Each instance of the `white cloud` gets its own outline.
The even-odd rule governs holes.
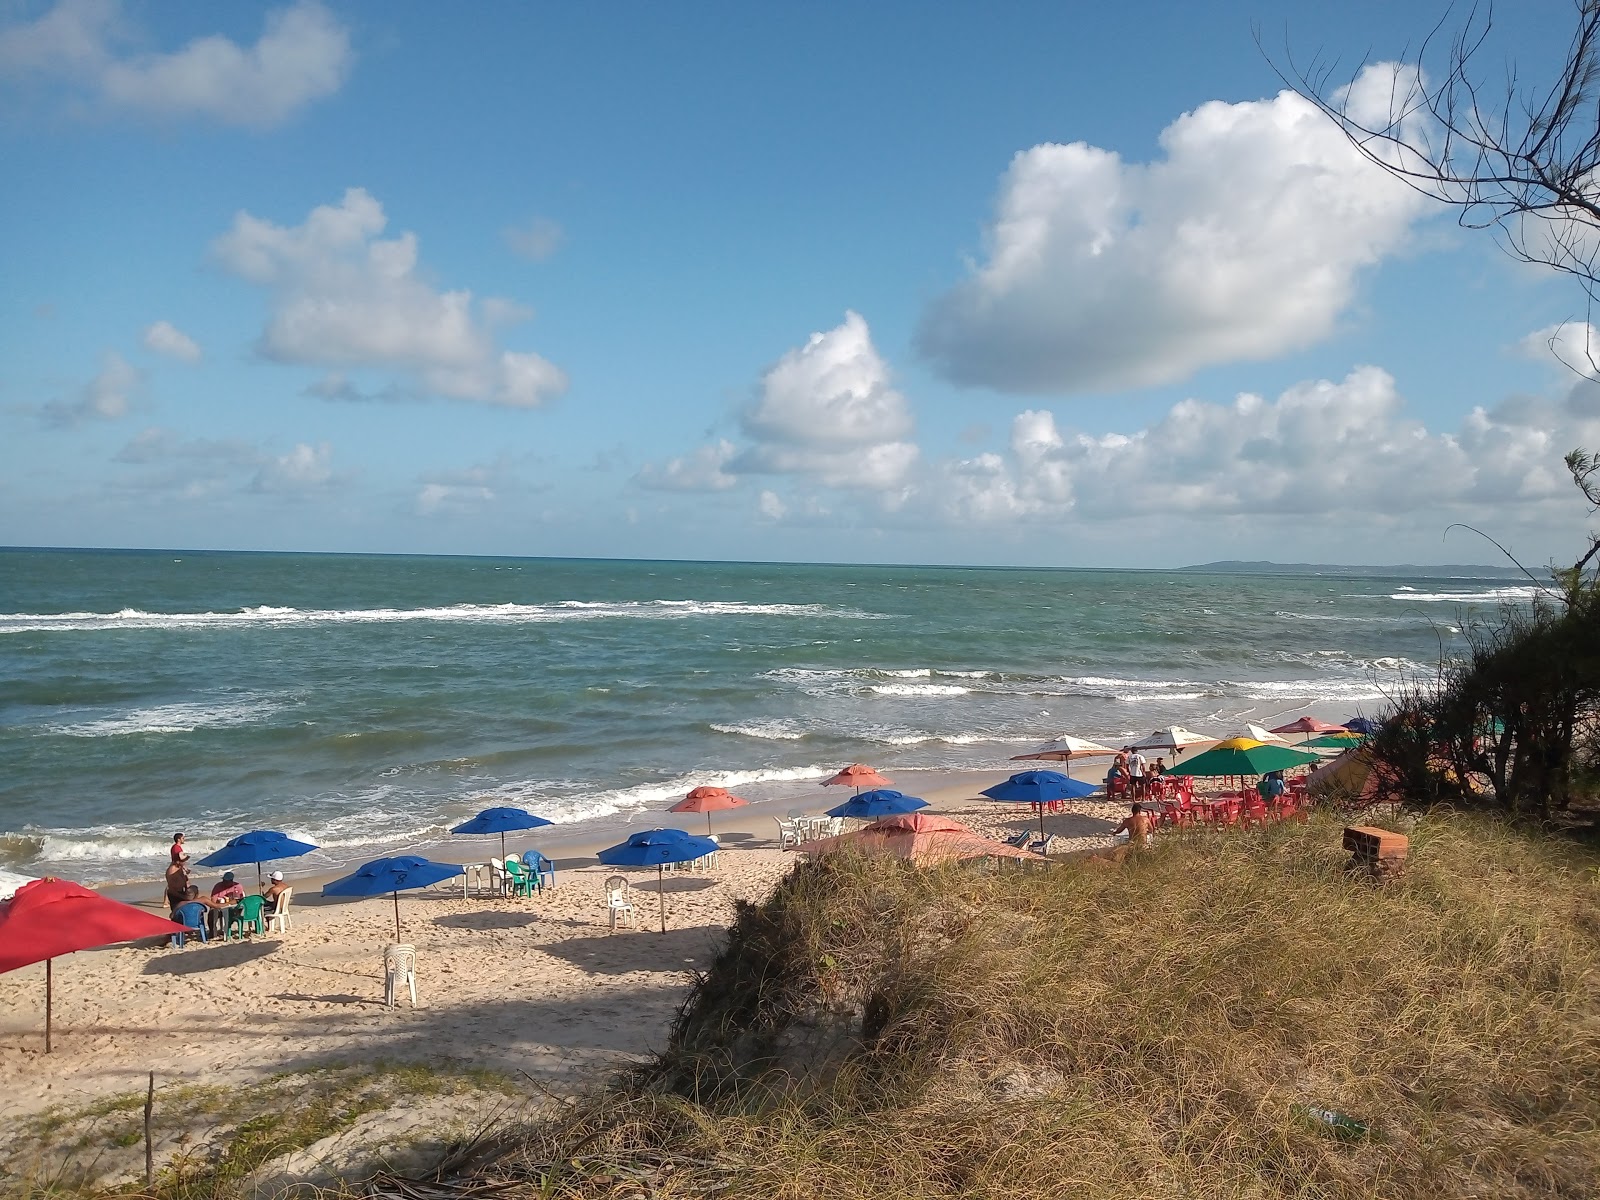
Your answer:
[[[1519,341],[1518,348],[1523,356],[1537,361],[1554,362],[1569,370],[1585,376],[1600,375],[1600,331],[1588,322],[1569,321],[1546,327],[1528,334]]]
[[[1272,401],[1246,392],[1227,405],[1184,399],[1153,424],[1130,433],[1090,434],[1061,430],[1050,412],[1026,411],[1014,418],[1010,451],[940,464],[917,484],[919,510],[946,524],[1046,524],[1055,529],[1118,521],[1162,542],[1202,532],[1218,519],[1243,519],[1265,538],[1324,529],[1330,513],[1348,521],[1402,521],[1409,527],[1490,516],[1502,522],[1529,522],[1569,504],[1573,493],[1561,457],[1575,445],[1600,445],[1600,397],[1569,397],[1565,405],[1529,398],[1471,411],[1455,432],[1434,432],[1407,416],[1392,376],[1377,367],[1359,367],[1338,382],[1322,380],[1297,384]]]
[[[513,252],[529,261],[542,262],[553,256],[564,240],[564,231],[558,223],[548,218],[536,216],[523,225],[508,227],[502,231],[504,239]]]
[[[152,351],[190,363],[198,361],[202,355],[201,349],[193,339],[163,319],[147,327],[142,334],[143,344]]]
[[[125,415],[130,407],[132,395],[142,381],[141,373],[115,352],[106,352],[100,371],[71,401],[55,400],[41,406],[40,415],[47,424],[58,426],[77,425],[89,420],[115,420]]]
[[[734,486],[738,476],[782,474],[825,487],[879,493],[882,502],[892,506],[919,457],[918,447],[906,439],[915,424],[906,398],[892,387],[888,367],[874,347],[867,322],[856,312],[847,312],[842,323],[829,331],[813,333],[804,344],[787,352],[764,373],[756,396],[741,414],[741,427],[751,440],[742,450],[724,439],[657,466],[649,464],[634,477],[642,486],[681,490],[721,490]]]
[[[648,464],[637,473],[634,480],[646,488],[677,491],[721,491],[735,486],[738,478],[724,469],[738,451],[733,443],[725,439],[696,449],[685,455],[669,459],[661,465]]]
[[[461,484],[425,483],[419,488],[415,501],[415,513],[420,516],[433,516],[443,514],[457,514],[474,509],[495,499],[494,490],[480,484]]]
[[[285,455],[268,457],[259,468],[248,489],[256,492],[301,495],[326,489],[338,481],[332,466],[332,446],[325,442],[314,446],[307,443],[298,443]]]
[[[787,507],[783,500],[773,491],[764,489],[760,492],[758,500],[758,511],[761,517],[772,522],[781,521],[787,513]]]
[[[370,368],[401,372],[413,383],[411,390],[462,400],[512,407],[535,407],[561,394],[568,384],[564,372],[537,354],[497,348],[491,326],[506,319],[508,302],[495,297],[486,312],[467,290],[439,292],[418,276],[416,234],[381,238],[388,221],[380,202],[358,187],[347,191],[339,204],[319,206],[298,226],[284,227],[241,211],[229,232],[216,240],[213,248],[218,261],[235,275],[271,291],[274,309],[258,343],[261,354],[278,361],[341,368]],[[342,398],[355,398],[358,393],[336,374],[325,390]]]
[[[62,0],[37,19],[0,28],[0,77],[18,81],[28,78],[55,79],[67,88],[110,106],[162,117],[204,117],[226,124],[261,127],[277,126],[308,104],[336,93],[347,77],[352,58],[348,31],[314,0],[307,0],[267,13],[260,38],[247,47],[219,35],[198,37],[172,52],[133,52],[128,46],[136,39],[114,0]]]
[[[1272,99],[1233,104],[1213,100],[1184,115],[1161,132],[1162,159],[1140,165],[1083,142],[1039,145],[1016,155],[1001,184],[996,214],[985,236],[985,261],[926,311],[918,337],[922,351],[956,382],[1030,394],[1125,388],[1173,382],[1208,364],[1269,358],[1325,339],[1353,298],[1358,272],[1397,250],[1430,202],[1357,154],[1333,122],[1287,90]],[[1350,95],[1357,113],[1386,107],[1398,67],[1368,66]]]

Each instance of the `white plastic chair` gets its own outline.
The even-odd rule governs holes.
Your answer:
[[[275,910],[267,919],[267,930],[272,933],[285,934],[289,931],[291,922],[289,911],[293,893],[293,887],[285,889],[277,898]]]
[[[493,889],[503,896],[509,894],[510,884],[510,877],[501,859],[491,857],[489,861],[490,878]]]
[[[798,848],[800,844],[800,838],[797,830],[790,824],[778,818],[774,817],[773,819],[778,828],[780,841],[780,850],[786,850],[792,847]]]
[[[402,982],[407,986],[413,1008],[416,1004],[415,947],[409,944],[392,944],[386,947],[384,956],[385,976],[385,1004],[392,1007],[396,1005],[399,987]]]
[[[619,915],[625,917],[630,928],[636,928],[636,917],[634,907],[628,896],[629,885],[627,880],[620,876],[611,876],[604,881],[604,885],[609,921],[609,931],[614,932],[617,926]]]

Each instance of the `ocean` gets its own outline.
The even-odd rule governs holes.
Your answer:
[[[307,866],[341,865],[435,837],[488,803],[521,805],[560,824],[665,807],[697,783],[736,787],[755,800],[801,789],[852,760],[886,768],[991,768],[1064,731],[1117,744],[1171,722],[1216,736],[1309,713],[1334,720],[1381,711],[1394,688],[1458,645],[1463,621],[1530,594],[1502,579],[1264,575],[339,555],[0,550],[0,869],[102,882],[158,876],[170,834],[181,827],[199,854],[250,828],[278,828],[320,844]]]

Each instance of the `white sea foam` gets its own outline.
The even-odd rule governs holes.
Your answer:
[[[417,622],[496,624],[526,624],[605,619],[680,619],[702,616],[741,616],[846,619],[880,619],[884,615],[814,604],[753,603],[665,599],[649,601],[617,602],[566,601],[549,604],[462,604],[437,607],[316,610],[260,606],[229,612],[157,613],[128,608],[112,613],[72,612],[57,614],[18,613],[0,614],[0,634],[38,632],[89,632],[115,630],[232,628],[246,627],[277,628],[309,625]]]
[[[187,702],[136,709],[71,724],[40,727],[40,733],[83,738],[190,733],[200,729],[229,728],[254,724],[282,707],[277,701],[256,698],[217,702]]]
[[[953,696],[970,694],[970,688],[955,685],[935,684],[874,684],[870,689],[874,694],[896,696]]]
[[[1512,600],[1530,600],[1541,590],[1532,586],[1509,586],[1472,592],[1449,592],[1427,593],[1416,591],[1400,591],[1389,596],[1390,600],[1421,602],[1442,602],[1465,603]]]
[[[738,724],[710,723],[710,728],[718,732],[766,740],[794,741],[802,739],[805,735],[803,731],[796,729],[792,723],[780,721],[767,721]]]

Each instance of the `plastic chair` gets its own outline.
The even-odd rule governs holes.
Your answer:
[[[396,1005],[399,987],[402,982],[408,987],[413,1009],[416,1005],[415,948],[410,944],[391,944],[386,947],[384,957],[385,979],[385,1004],[392,1007]]]
[[[780,842],[780,851],[799,847],[801,840],[797,829],[774,816],[773,820],[778,827]]]
[[[554,862],[536,850],[529,850],[522,857],[522,865],[531,883],[541,891],[547,887],[554,888],[556,881]]]
[[[238,938],[242,940],[246,932],[247,925],[252,927],[251,932],[264,935],[266,925],[263,913],[265,898],[259,895],[247,895],[240,900],[235,911],[230,916],[226,935],[229,940],[234,939],[236,928]]]
[[[629,884],[625,877],[613,876],[604,880],[604,886],[609,919],[609,931],[614,933],[620,915],[625,917],[631,929],[636,927],[636,917],[634,907],[628,897]]]
[[[490,858],[489,865],[492,885],[502,896],[510,893],[511,882],[509,874],[506,870],[503,861],[497,858]]]
[[[290,918],[289,911],[293,893],[293,888],[289,887],[279,894],[274,911],[266,915],[267,931],[286,935],[290,928]]]
[[[1241,814],[1242,824],[1247,827],[1254,825],[1258,827],[1264,828],[1268,820],[1268,809],[1265,800],[1258,798],[1243,803],[1241,807]]]
[[[508,855],[505,861],[505,868],[511,880],[511,893],[516,896],[526,896],[531,894],[534,888],[534,884],[514,855]]]
[[[177,906],[172,915],[173,920],[187,927],[190,933],[197,934],[202,944],[209,940],[206,926],[209,909],[200,901],[188,901]],[[180,948],[185,946],[188,933],[173,933],[169,940],[169,946]]]

